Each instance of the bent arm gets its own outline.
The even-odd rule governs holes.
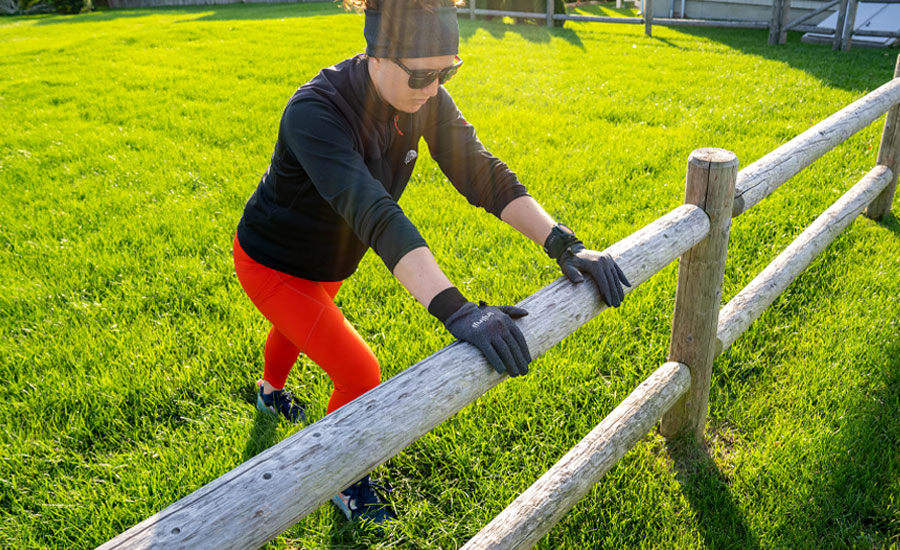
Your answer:
[[[404,255],[396,264],[393,270],[393,274],[400,282],[424,307],[428,308],[433,298],[441,292],[454,286],[439,267],[431,251],[426,247],[420,247],[412,250]]]
[[[548,213],[530,196],[525,195],[517,198],[510,202],[502,211],[500,217],[501,219],[540,246],[543,247],[555,223]]]

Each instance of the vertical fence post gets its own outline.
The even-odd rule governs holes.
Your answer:
[[[476,0],[468,0],[469,4],[469,19],[471,20],[475,20],[476,16],[475,12],[476,6]]]
[[[858,6],[857,0],[849,0],[846,22],[843,31],[841,47],[842,51],[848,51],[852,45],[852,38]]]
[[[772,13],[770,20],[769,27],[768,45],[774,45],[778,44],[778,40],[781,32],[781,23],[782,19],[781,14],[782,10],[783,0],[773,0]]]
[[[789,23],[790,13],[790,0],[782,0],[781,5],[779,25],[779,30],[777,42],[780,45],[786,44],[787,36],[787,28]]]
[[[833,50],[839,50],[841,47],[841,43],[843,35],[843,31],[847,13],[848,4],[848,0],[841,0],[837,11],[838,17],[833,38],[833,45],[832,43]]]
[[[546,13],[546,21],[547,27],[552,28],[553,26],[553,18],[555,6],[554,0],[547,0]]]
[[[702,441],[706,421],[712,366],[716,351],[718,315],[721,305],[721,294],[730,229],[734,191],[738,168],[738,160],[734,153],[722,149],[704,148],[692,152],[688,160],[685,196],[685,203],[696,205],[704,209],[710,219],[710,233],[707,237],[679,259],[678,280],[668,360],[682,362],[691,369],[691,389],[662,418],[660,432],[664,437],[673,437],[688,433],[692,433],[696,441]]]
[[[645,33],[647,37],[652,37],[652,29],[653,7],[653,0],[643,0],[643,12],[645,24]]]
[[[890,212],[900,170],[900,103],[890,108],[885,121],[876,164],[888,166],[893,173],[891,182],[867,207],[866,216],[875,220],[883,219]],[[894,78],[900,78],[900,55],[898,57],[895,69]]]

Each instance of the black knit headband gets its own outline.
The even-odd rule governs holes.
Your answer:
[[[373,57],[388,58],[417,58],[458,54],[459,38],[456,7],[449,6],[434,9],[412,8],[403,10],[398,25],[394,23],[392,31],[393,36],[388,36],[383,27],[385,22],[380,11],[372,10],[365,10],[364,35],[367,43],[366,54]]]

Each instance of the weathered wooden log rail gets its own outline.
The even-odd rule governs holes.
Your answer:
[[[585,438],[466,545],[465,549],[531,548],[661,418],[660,431],[666,438],[686,434],[703,438],[713,358],[727,349],[823,249],[864,210],[869,218],[880,219],[889,214],[900,169],[900,57],[893,80],[738,172],[736,156],[722,149],[697,149],[688,159],[685,204],[607,249],[633,283],[629,292],[681,256],[669,358]],[[390,458],[506,378],[491,370],[480,353],[470,345],[456,342],[431,356],[102,545],[100,549],[256,548],[278,535],[352,482]],[[819,157],[887,112],[876,167],[833,205],[755,279],[721,310],[721,290],[731,219],[748,210]],[[562,277],[520,303],[532,314],[518,321],[533,356],[537,358],[606,308],[592,284],[572,285]],[[279,491],[259,490],[268,482]],[[345,452],[350,441],[354,452]]]
[[[733,216],[738,216],[757,204],[785,182],[838,145],[885,114],[892,106],[900,102],[900,79],[895,78],[867,95],[837,112],[745,168],[738,173],[733,211]]]
[[[727,349],[772,303],[851,222],[887,187],[894,175],[887,166],[876,166],[866,176],[819,217],[787,248],[746,287],[721,310],[717,332],[717,355]]]

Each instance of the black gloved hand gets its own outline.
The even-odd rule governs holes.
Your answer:
[[[609,306],[618,307],[624,298],[624,290],[622,285],[631,286],[622,270],[608,254],[587,249],[582,245],[572,245],[563,254],[558,261],[563,272],[571,282],[577,284],[584,280],[582,273],[588,274],[596,283],[603,299]]]
[[[525,338],[513,320],[529,314],[526,310],[513,306],[491,306],[482,301],[478,306],[468,301],[443,322],[449,332],[458,339],[472,344],[482,352],[496,371],[501,374],[505,372],[514,377],[528,373],[528,365],[532,360]]]
[[[624,291],[622,285],[631,286],[624,273],[608,254],[587,249],[570,228],[558,223],[553,228],[544,245],[545,250],[549,256],[557,261],[566,277],[574,284],[581,283],[584,279],[583,273],[588,274],[596,283],[603,299],[609,306],[618,307],[624,298]]]

